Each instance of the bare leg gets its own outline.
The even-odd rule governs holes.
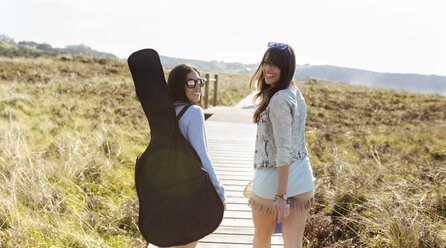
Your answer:
[[[282,234],[284,242],[284,248],[301,248],[302,246],[303,235],[305,227],[307,217],[309,216],[309,210],[305,210],[301,211],[292,209],[289,216],[283,221],[282,226]]]
[[[270,215],[264,214],[260,211],[252,210],[252,213],[255,230],[253,244],[253,248],[270,248],[271,246],[271,236],[273,235],[275,226],[275,221]]]

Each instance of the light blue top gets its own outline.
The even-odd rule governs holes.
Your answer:
[[[204,113],[201,107],[194,105],[188,108],[179,121],[179,128],[184,137],[188,140],[199,156],[201,160],[203,168],[207,171],[214,186],[221,199],[225,201],[224,189],[223,185],[219,181],[216,176],[210,157],[208,153],[207,140],[206,138]],[[175,103],[175,108],[177,116],[185,105],[181,103]]]

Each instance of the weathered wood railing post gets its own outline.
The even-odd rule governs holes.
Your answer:
[[[213,102],[213,106],[216,106],[217,104],[217,98],[218,80],[218,75],[216,74],[214,74],[214,78],[210,78],[210,74],[207,73],[205,76],[205,81],[204,104],[204,109],[207,109],[209,104],[209,89],[210,81],[214,81],[214,91]]]
[[[218,76],[216,73],[214,76],[215,80],[214,85],[214,91],[213,102],[213,106],[216,106],[217,104],[217,92],[218,80]]]
[[[205,100],[204,106],[205,104],[204,108],[207,109],[208,107],[209,85],[209,80],[210,76],[208,73],[204,76],[206,77],[205,88],[205,93],[204,102]]]

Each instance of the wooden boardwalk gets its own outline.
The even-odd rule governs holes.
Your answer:
[[[207,111],[215,114],[206,121],[206,127],[209,151],[218,178],[224,185],[227,199],[226,204],[227,208],[224,215],[224,218],[219,228],[212,234],[199,241],[198,247],[208,248],[206,247],[221,248],[226,247],[243,248],[252,247],[254,228],[252,219],[251,210],[247,204],[248,200],[243,195],[244,188],[252,178],[253,174],[253,158],[255,147],[256,125],[251,122],[252,114],[252,109],[230,108],[219,107],[207,110]],[[272,247],[282,247],[283,242],[281,235],[274,235],[272,238]]]
[[[247,204],[247,200],[243,195],[244,188],[252,178],[253,174],[253,168],[252,168],[255,145],[256,129],[256,125],[251,122],[252,114],[252,109],[244,109],[240,107],[216,107],[205,110],[205,112],[214,114],[206,121],[206,128],[209,152],[218,178],[224,184],[226,195],[226,209],[223,220],[219,228],[213,233],[205,237],[199,241],[197,248],[245,248],[252,247],[254,228],[252,219],[251,210]],[[272,240],[272,247],[282,247],[283,241],[281,235],[273,235]]]

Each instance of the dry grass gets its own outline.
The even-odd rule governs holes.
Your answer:
[[[337,83],[318,82],[312,80],[299,84],[308,104],[307,141],[317,181],[315,214],[310,219],[306,232],[310,247],[442,247],[446,245],[446,204],[446,98],[439,95],[418,95],[398,91],[374,89]]]
[[[149,127],[136,96],[127,66],[123,61],[72,57],[60,57],[49,59],[0,58],[0,247],[121,247],[145,247],[137,228],[137,199],[134,187],[134,158],[144,150],[150,139]],[[444,247],[446,243],[446,98],[438,95],[419,95],[397,91],[374,89],[344,84],[309,80],[298,84],[308,104],[307,143],[317,182],[315,210],[307,224],[306,247]],[[247,75],[219,74],[219,105],[233,105],[249,93]]]
[[[147,121],[135,96],[125,64],[119,61],[94,60],[86,58],[77,57],[69,60],[62,58],[56,60],[46,59],[1,59],[0,64],[2,81],[0,87],[0,137],[0,169],[2,193],[0,204],[1,247],[48,247],[52,245],[59,247],[102,247],[143,246],[143,242],[138,234],[136,224],[136,213],[137,201],[134,190],[133,171],[134,159],[145,147],[150,139]]]

